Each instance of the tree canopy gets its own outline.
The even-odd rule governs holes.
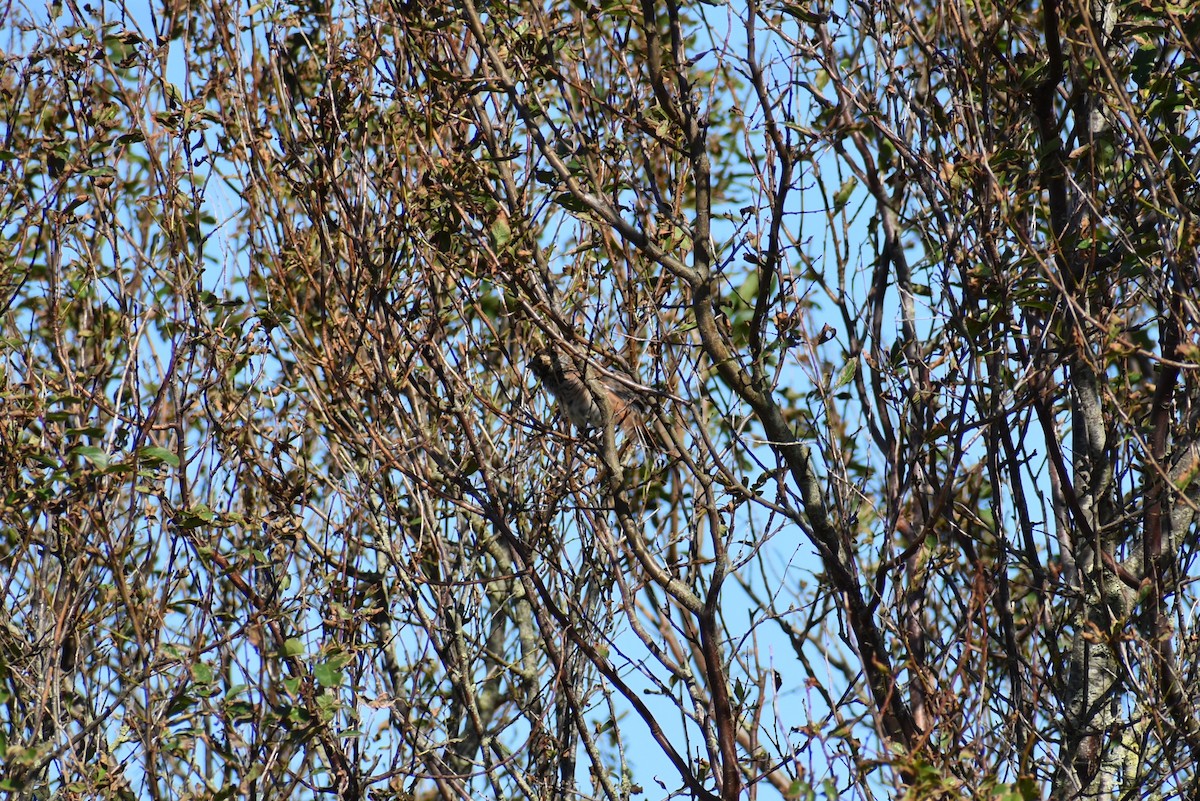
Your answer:
[[[1200,643],[1196,513],[1200,495],[1200,52],[1200,15],[1187,4],[1141,0],[684,2],[673,0],[376,0],[161,4],[56,0],[45,9],[9,4],[0,78],[0,292],[4,378],[0,393],[0,786],[21,798],[639,799],[838,798],[1196,798],[1200,753]]]

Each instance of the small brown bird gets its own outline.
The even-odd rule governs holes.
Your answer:
[[[603,409],[595,393],[603,392],[615,426],[640,436],[644,426],[642,418],[645,409],[638,391],[608,376],[602,375],[588,375],[586,379],[569,359],[555,349],[545,348],[533,356],[527,367],[557,400],[561,411],[581,430],[590,427],[603,428],[605,422]]]

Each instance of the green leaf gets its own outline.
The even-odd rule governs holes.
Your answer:
[[[840,371],[831,389],[836,390],[849,384],[854,378],[856,374],[858,365],[858,357],[854,357],[846,363]]]
[[[502,218],[497,218],[491,226],[491,233],[494,244],[497,248],[501,248],[511,240],[511,230],[506,220]]]
[[[304,645],[298,638],[291,638],[286,640],[284,646],[284,654],[290,657],[296,657],[302,655],[304,652]]]
[[[335,660],[330,660],[315,667],[313,673],[314,677],[318,683],[325,687],[337,687],[342,683],[344,676],[341,670],[337,668]]]
[[[109,466],[109,456],[102,448],[95,446],[77,446],[70,451],[80,456],[96,467],[102,470]]]
[[[176,716],[190,709],[195,706],[197,700],[195,695],[189,692],[185,692],[177,695],[167,707],[166,712],[168,717]]]
[[[587,210],[587,207],[584,203],[569,192],[564,192],[554,197],[554,203],[569,211],[576,212],[583,212]]]
[[[1033,801],[1041,798],[1041,788],[1034,779],[1026,777],[1018,780],[1015,784],[1022,797],[1027,801]]]
[[[1132,81],[1140,88],[1145,88],[1151,73],[1154,64],[1159,57],[1159,49],[1152,47],[1146,47],[1138,50],[1133,56],[1130,63]]]
[[[196,528],[206,524],[210,524],[216,519],[216,515],[205,504],[197,504],[187,511],[182,513],[178,516],[177,523],[179,527],[187,529]]]
[[[857,185],[857,181],[854,177],[850,177],[842,184],[833,197],[833,201],[835,210],[841,210],[846,206]]]
[[[826,21],[825,15],[815,13],[800,5],[784,3],[781,7],[782,11],[799,20],[811,24],[820,24]]]
[[[148,446],[140,449],[139,454],[142,459],[153,464],[164,463],[176,468],[180,466],[180,460],[176,454],[165,448],[154,446]]]
[[[256,706],[246,701],[236,701],[225,704],[226,712],[234,722],[249,722],[254,720],[258,711]]]
[[[101,427],[92,426],[81,428],[68,428],[65,432],[66,436],[71,437],[85,436],[100,437],[104,435],[104,431]]]

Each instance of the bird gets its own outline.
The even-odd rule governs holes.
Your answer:
[[[605,411],[598,399],[598,393],[603,392],[614,427],[639,436],[644,428],[643,417],[646,407],[641,394],[635,389],[608,375],[584,376],[567,357],[556,349],[548,347],[537,352],[526,366],[556,400],[560,409],[577,428],[584,430],[594,427],[602,430],[606,424]]]

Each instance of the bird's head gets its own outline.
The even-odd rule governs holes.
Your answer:
[[[527,368],[539,381],[549,385],[556,385],[562,381],[564,372],[560,353],[550,348],[544,348],[536,353],[527,364]]]

